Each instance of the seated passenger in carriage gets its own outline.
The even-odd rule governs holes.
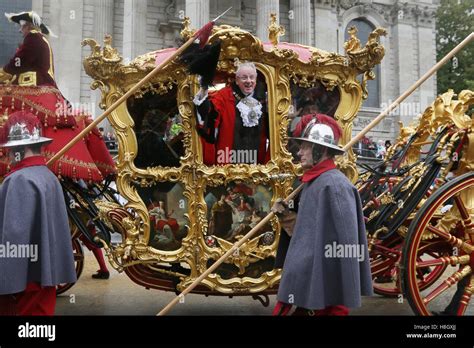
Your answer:
[[[0,147],[7,149],[12,165],[12,171],[8,173],[0,189],[0,257],[0,315],[54,315],[56,300],[56,285],[76,282],[76,274],[69,229],[68,217],[62,188],[58,180],[46,166],[45,158],[41,154],[41,147],[53,140],[41,136],[40,122],[33,114],[20,111],[11,115],[5,126],[4,132],[0,133]]]
[[[236,71],[235,82],[216,92],[208,92],[208,86],[204,83],[194,99],[194,103],[197,107],[198,127],[198,133],[203,138],[204,163],[210,165],[216,164],[220,165],[236,163],[259,164],[264,164],[270,159],[269,152],[269,132],[268,113],[266,109],[265,93],[260,93],[257,81],[257,69],[253,63],[241,63]]]

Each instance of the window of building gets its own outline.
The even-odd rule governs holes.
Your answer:
[[[376,76],[374,80],[369,80],[367,85],[368,93],[368,98],[364,101],[363,106],[368,107],[380,108],[380,66],[379,64],[374,68],[374,72]],[[364,18],[357,18],[350,21],[347,26],[345,30],[345,40],[349,39],[348,29],[353,26],[357,27],[358,32],[357,36],[361,41],[362,46],[366,44],[367,39],[369,35],[375,28],[375,26]]]

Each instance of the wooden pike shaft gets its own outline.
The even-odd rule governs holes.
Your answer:
[[[469,43],[474,39],[474,33],[471,33],[460,43],[444,57],[438,62],[429,70],[417,81],[410,87],[391,104],[384,110],[371,122],[359,133],[347,143],[344,147],[345,150],[349,149],[363,137],[367,133],[373,128],[392,111],[404,100],[410,95],[422,84],[436,72],[454,56],[461,50]]]
[[[465,46],[474,39],[474,33],[472,33],[459,44],[409,88],[389,106],[384,110],[368,125],[357,135],[348,142],[343,148],[346,151],[352,147],[356,143],[368,132],[374,127],[394,109],[404,100],[417,88],[429,78]],[[157,314],[158,316],[165,315],[172,307],[178,303],[180,298],[183,297],[195,288],[203,280],[210,274],[217,269],[219,265],[223,263],[230,255],[248,240],[261,228],[269,221],[273,218],[274,214],[275,213],[271,212],[241,239],[235,243],[233,247],[220,258],[209,268],[191,283],[180,295],[175,298],[164,308]],[[303,188],[303,184],[302,184],[294,190],[284,201],[287,202],[294,198]]]

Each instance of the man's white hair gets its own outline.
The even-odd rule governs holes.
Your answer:
[[[248,68],[252,69],[257,75],[257,69],[254,63],[250,62],[246,62],[239,64],[236,73],[237,76],[241,70],[245,68]]]

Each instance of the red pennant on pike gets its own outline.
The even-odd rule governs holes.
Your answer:
[[[212,31],[212,29],[217,20],[223,16],[229,11],[233,8],[231,7],[230,7],[216,18],[205,25],[199,30],[195,33],[194,37],[195,39],[199,39],[200,45],[201,50],[206,44],[207,43]]]
[[[208,23],[195,33],[195,38],[199,40],[199,44],[201,50],[207,43],[211,34],[214,23],[215,22],[211,21]]]

